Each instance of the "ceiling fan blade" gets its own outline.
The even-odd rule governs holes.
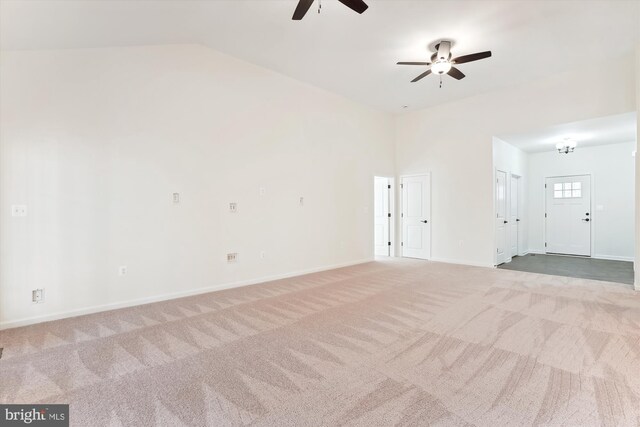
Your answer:
[[[454,78],[458,80],[460,80],[465,77],[465,73],[464,75],[460,70],[455,67],[451,67],[451,68],[447,74]]]
[[[466,55],[465,55],[452,59],[452,63],[459,64],[475,61],[486,58],[491,57],[492,55],[491,51],[484,51],[486,52],[482,52]]]
[[[311,6],[314,0],[299,0],[298,4],[296,8],[292,17],[293,20],[301,20],[305,15]]]
[[[438,59],[449,60],[450,54],[450,52],[451,42],[447,41],[441,41],[437,46],[437,57]]]
[[[428,62],[398,62],[397,65],[427,65],[427,66],[432,64]]]
[[[411,82],[416,82],[427,76],[427,75],[431,74],[431,69],[429,69],[412,80]]]
[[[360,14],[361,14],[366,10],[368,9],[368,5],[362,0],[339,0],[341,3]]]

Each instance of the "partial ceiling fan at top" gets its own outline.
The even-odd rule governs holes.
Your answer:
[[[432,73],[439,75],[447,74],[455,79],[460,80],[466,76],[457,68],[453,66],[455,65],[475,61],[486,58],[491,57],[491,51],[486,51],[457,57],[452,59],[452,55],[450,51],[452,42],[443,40],[435,45],[436,51],[431,57],[431,62],[398,62],[397,65],[424,65],[429,67],[426,71],[412,80],[412,82],[416,82]],[[441,80],[440,86],[443,84]]]
[[[314,1],[315,0],[299,0],[298,4],[296,8],[292,17],[293,20],[301,20],[305,16],[307,12],[310,8]],[[368,5],[362,0],[337,0],[346,6],[360,14],[361,14],[368,9]],[[319,3],[322,0],[318,0]]]

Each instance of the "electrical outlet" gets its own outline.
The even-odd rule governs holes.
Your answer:
[[[266,255],[266,252],[265,251],[261,251],[260,254],[260,259],[265,259]]]
[[[180,194],[178,193],[173,193],[173,203],[175,204],[179,204],[180,202]]]
[[[127,274],[127,266],[121,266],[118,268],[118,272],[119,276],[123,276]]]
[[[227,256],[227,261],[228,263],[232,263],[237,261],[238,255],[237,253],[228,253]]]
[[[25,205],[12,205],[11,208],[12,217],[23,217],[27,216],[27,206]]]
[[[34,289],[36,290],[32,290],[32,302],[35,303],[40,303],[44,302],[44,289]]]
[[[229,205],[229,209],[230,213],[236,213],[237,211],[237,203],[235,202],[231,202]]]

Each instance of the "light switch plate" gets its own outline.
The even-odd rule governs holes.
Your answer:
[[[238,208],[236,202],[231,202],[229,205],[229,209],[230,213],[236,213]]]

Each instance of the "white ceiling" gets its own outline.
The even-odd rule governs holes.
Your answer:
[[[199,43],[383,110],[397,112],[406,104],[413,110],[517,84],[569,69],[583,67],[631,52],[640,40],[640,2],[636,0],[549,1],[483,0],[472,1],[366,0],[370,7],[363,15],[356,14],[335,0],[323,0],[321,15],[312,9],[302,21],[290,20],[298,0],[157,0],[153,1],[113,0],[0,0],[0,48],[5,50],[76,48],[179,43]],[[427,46],[442,38],[454,41],[453,56],[488,50],[493,52],[492,58],[459,66],[467,77],[459,82],[445,76],[444,88],[438,89],[438,78],[431,75],[416,84],[409,81],[424,70],[418,67],[394,65],[398,61],[420,61],[428,58]]]
[[[524,133],[497,136],[502,140],[527,152],[542,152],[555,150],[555,145],[567,138],[574,139],[577,143],[577,149],[583,147],[631,142],[637,141],[637,116],[635,112],[628,113],[570,123]]]

